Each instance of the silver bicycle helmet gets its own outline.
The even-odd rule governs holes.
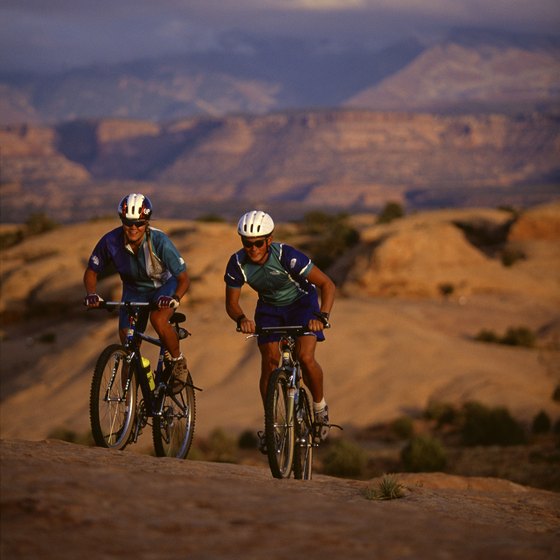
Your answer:
[[[237,230],[240,236],[251,238],[270,235],[274,229],[274,223],[270,215],[262,211],[254,210],[244,214],[239,220]]]
[[[152,213],[152,205],[148,197],[138,193],[131,193],[123,198],[120,202],[118,208],[118,214],[121,219],[136,220],[150,220]]]

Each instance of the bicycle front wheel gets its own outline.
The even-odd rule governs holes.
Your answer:
[[[161,415],[154,416],[153,423],[153,438],[154,448],[157,456],[164,456],[185,459],[189,452],[194,434],[196,411],[195,395],[191,376],[189,372],[186,384],[178,394],[165,394]]]
[[[126,359],[127,353],[123,346],[115,344],[107,347],[100,355],[95,366],[90,393],[90,421],[93,438],[97,446],[122,450],[126,447],[133,427],[136,410],[137,386],[136,378]]]
[[[313,444],[313,418],[308,393],[302,386],[299,391],[299,396],[296,408],[296,419],[295,426],[296,438],[294,450],[294,478],[307,480],[312,478]]]
[[[294,449],[294,438],[293,397],[289,398],[289,372],[280,368],[273,371],[270,378],[265,405],[265,431],[268,459],[272,475],[276,478],[288,478],[291,474]]]

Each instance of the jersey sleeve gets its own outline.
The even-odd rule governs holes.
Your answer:
[[[228,287],[236,288],[240,288],[245,284],[245,279],[241,265],[239,261],[239,256],[237,253],[231,256],[227,264],[224,276],[224,281]]]
[[[89,258],[88,263],[88,267],[92,270],[97,273],[101,273],[107,266],[111,259],[110,252],[108,249],[108,236],[104,235],[98,242],[94,248]]]
[[[282,244],[281,256],[280,259],[283,266],[289,273],[292,277],[300,277],[306,279],[313,267],[313,264],[309,257],[300,251],[288,245]]]

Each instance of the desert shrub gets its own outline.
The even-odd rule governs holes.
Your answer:
[[[23,229],[18,229],[11,231],[7,231],[0,234],[0,249],[7,249],[11,247],[16,245],[22,241],[24,237]]]
[[[469,446],[480,445],[511,445],[522,444],[526,442],[526,436],[522,426],[512,417],[507,409],[503,407],[498,407],[490,408],[475,402],[470,402],[465,404],[463,411],[464,415],[463,424],[461,432],[464,444]]]
[[[527,347],[530,348],[535,346],[536,338],[535,334],[527,327],[509,327],[500,342],[507,345]]]
[[[391,427],[393,432],[398,438],[403,439],[408,439],[412,437],[414,430],[413,422],[411,418],[406,416],[398,418],[392,422]]]
[[[442,283],[438,285],[438,288],[440,293],[443,297],[447,297],[451,295],[454,292],[455,288],[453,284],[451,283]]]
[[[497,335],[493,330],[483,329],[473,338],[476,340],[482,342],[493,343],[531,348],[535,346],[536,342],[536,337],[532,330],[526,327],[519,326],[521,327],[509,327],[504,335],[502,336]]]
[[[482,329],[474,338],[478,341],[482,342],[493,343],[500,343],[500,338],[494,331],[487,329]]]
[[[301,248],[310,255],[315,264],[322,269],[326,269],[342,254],[349,248],[357,244],[360,238],[359,232],[348,224],[348,215],[344,213],[333,215],[317,211],[305,213],[301,225],[303,233],[310,236],[310,240],[301,244]]]
[[[54,229],[59,226],[55,221],[48,217],[45,213],[40,212],[31,214],[25,223],[27,235],[37,235]]]
[[[232,463],[236,462],[236,455],[237,443],[234,438],[229,435],[221,428],[215,428],[209,435],[205,443],[203,450],[208,459],[208,460],[216,462],[228,462]]]
[[[439,471],[444,469],[447,463],[447,458],[445,450],[441,442],[436,438],[422,435],[414,437],[401,452],[401,459],[406,470],[412,472],[426,472]]]
[[[370,500],[388,500],[400,498],[404,496],[404,489],[403,485],[399,483],[395,477],[391,475],[383,475],[383,476],[376,486],[366,488],[365,493],[365,497]]]
[[[458,412],[452,404],[435,401],[429,403],[423,415],[426,419],[435,421],[437,426],[440,427],[446,424],[451,425],[457,423],[458,417]]]
[[[516,263],[517,261],[526,259],[525,253],[519,249],[513,248],[505,248],[501,254],[501,261],[504,266],[509,267]]]
[[[388,202],[381,211],[377,219],[377,224],[384,224],[389,223],[396,219],[402,218],[405,214],[403,207],[400,203],[396,202]]]
[[[537,434],[541,434],[548,433],[550,430],[552,425],[551,420],[549,416],[546,412],[541,410],[534,418],[532,424],[532,433]]]
[[[240,449],[256,449],[258,444],[258,440],[256,434],[251,430],[244,430],[240,435],[238,441],[238,445]]]
[[[555,402],[560,402],[560,385],[556,385],[555,389],[552,396],[552,400],[557,401]]]
[[[362,475],[367,463],[367,457],[365,451],[356,444],[346,440],[338,439],[332,442],[328,449],[323,461],[323,470],[325,474],[342,477],[356,477]]]
[[[55,439],[72,443],[88,446],[94,446],[94,441],[91,432],[87,432],[79,435],[76,431],[69,429],[65,427],[54,427],[47,435],[47,439]]]
[[[226,221],[223,217],[218,214],[214,213],[206,213],[196,218],[196,221],[200,222],[213,223],[223,223]]]

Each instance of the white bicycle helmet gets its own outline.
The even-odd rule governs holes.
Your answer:
[[[239,220],[237,229],[240,236],[251,238],[270,235],[274,229],[274,223],[270,215],[262,211],[254,210],[244,214]]]
[[[148,197],[138,193],[131,193],[123,198],[120,202],[118,208],[118,214],[121,219],[136,220],[149,220],[152,214],[152,205]]]

